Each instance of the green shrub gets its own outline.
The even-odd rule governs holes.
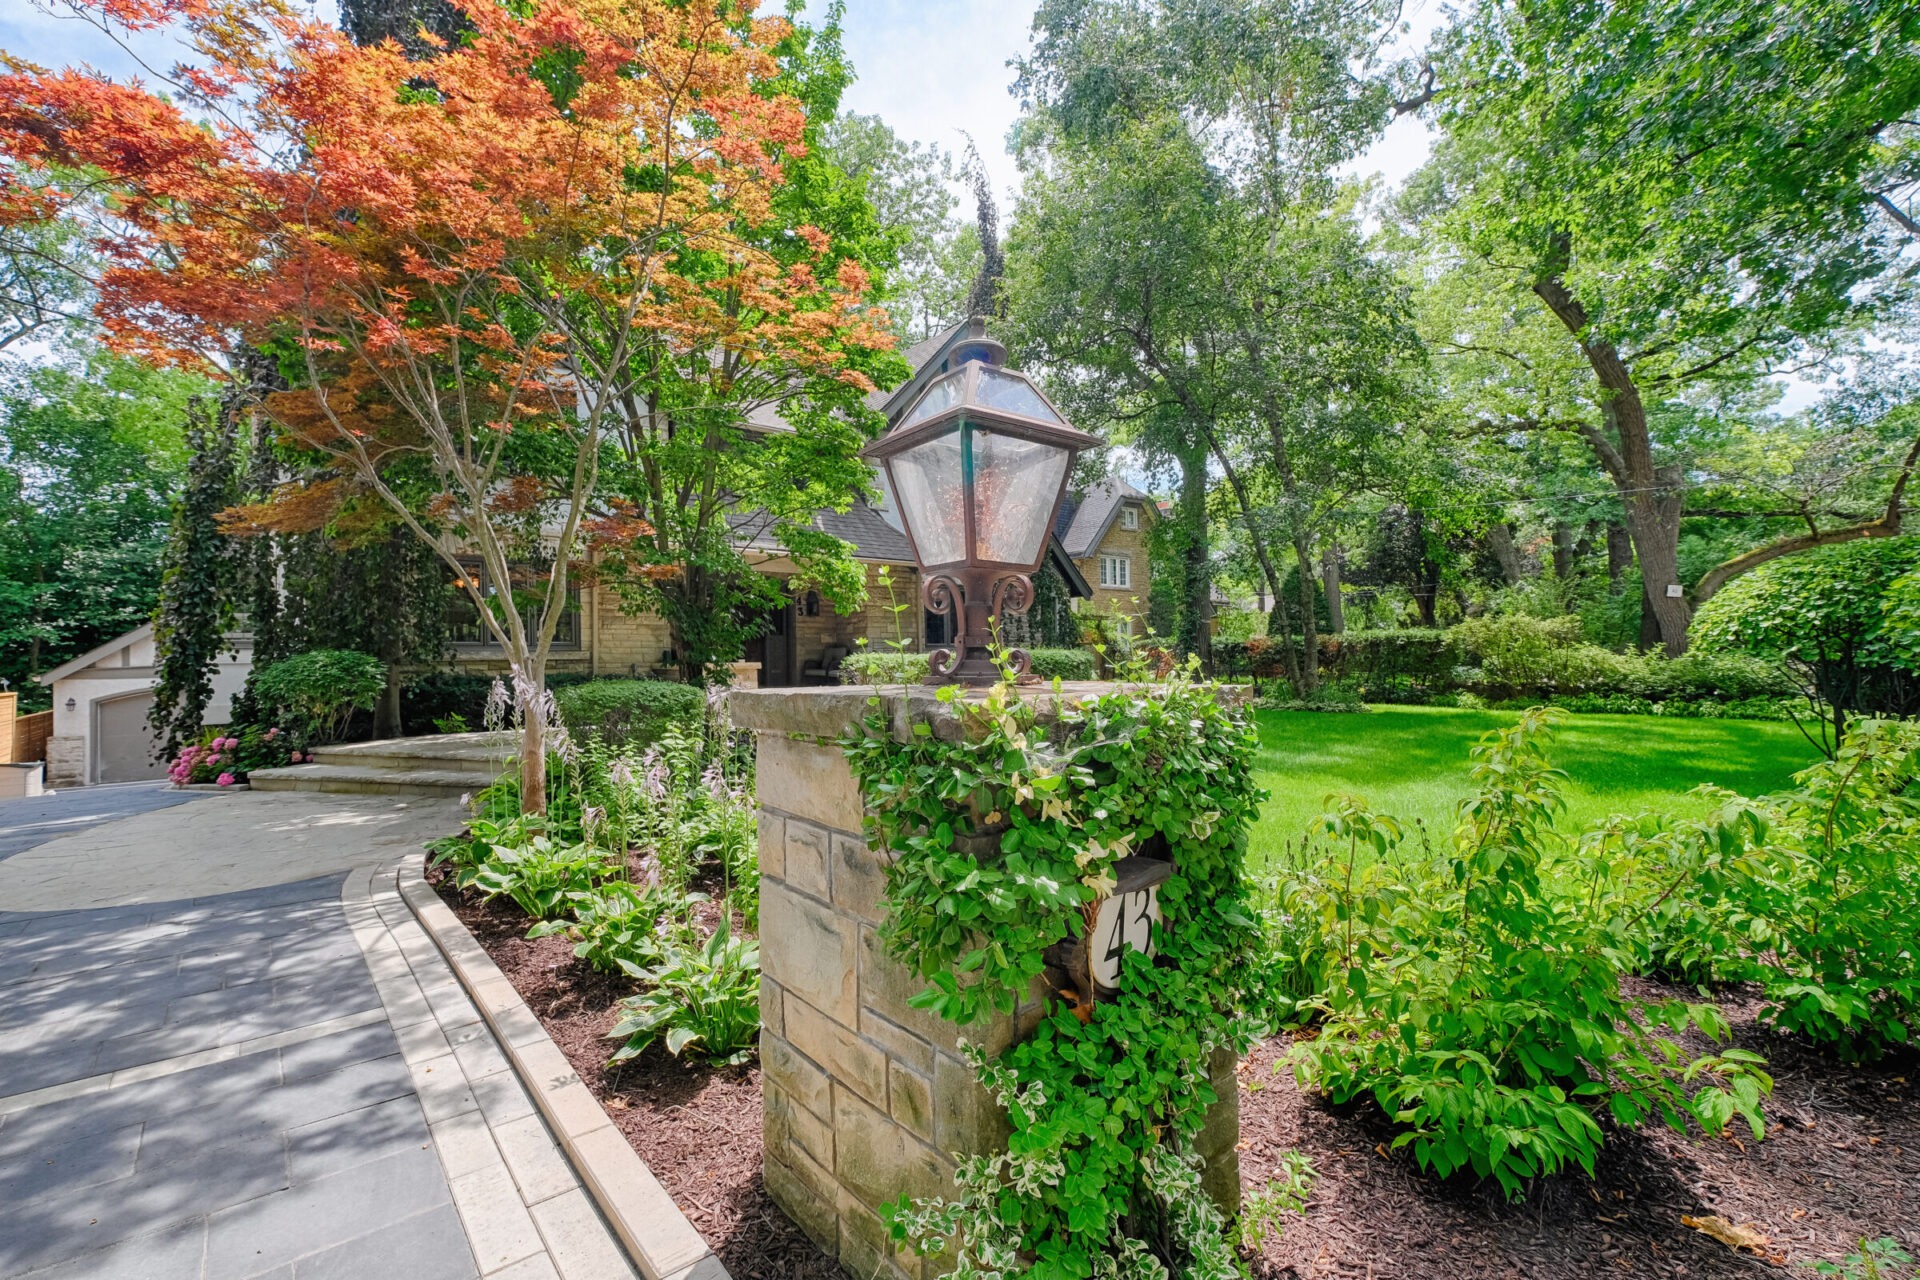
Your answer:
[[[478,888],[486,899],[505,895],[536,920],[552,919],[568,908],[575,895],[587,892],[610,870],[603,854],[585,844],[560,845],[544,836],[534,836],[516,845],[493,845],[485,859],[461,872],[456,879],[460,888]]]
[[[576,940],[574,955],[600,970],[636,977],[665,958],[665,943],[659,933],[659,919],[676,905],[674,896],[657,888],[642,888],[626,881],[615,881],[569,895],[569,917],[538,922],[528,932],[529,939],[564,933]]]
[[[1065,681],[1087,681],[1095,678],[1096,656],[1091,650],[1075,648],[1036,648],[1029,651],[1032,661],[1030,673],[1045,680],[1058,679]]]
[[[1760,1099],[1771,1086],[1758,1056],[1735,1049],[1686,1062],[1679,1045],[1660,1031],[1693,1027],[1724,1039],[1726,1025],[1711,1005],[1631,1002],[1619,990],[1625,919],[1644,905],[1621,890],[1628,878],[1602,842],[1560,866],[1551,863],[1566,845],[1553,830],[1561,776],[1546,759],[1552,713],[1536,711],[1477,747],[1472,771],[1478,792],[1462,803],[1452,849],[1445,857],[1370,878],[1359,875],[1363,848],[1385,869],[1400,829],[1350,801],[1325,820],[1327,834],[1345,853],[1316,877],[1303,878],[1279,909],[1323,912],[1328,986],[1316,1003],[1327,1019],[1318,1038],[1297,1044],[1291,1061],[1299,1080],[1341,1102],[1369,1096],[1403,1129],[1394,1146],[1410,1145],[1419,1164],[1445,1175],[1464,1169],[1495,1180],[1512,1196],[1527,1180],[1576,1164],[1590,1174],[1604,1137],[1594,1113],[1601,1108],[1623,1127],[1657,1116],[1678,1130],[1692,1120],[1717,1133],[1737,1114],[1761,1134]]]
[[[697,730],[704,714],[704,692],[696,686],[660,681],[603,678],[555,690],[555,704],[562,723],[578,738],[597,737],[613,745],[644,746],[659,740],[672,725]]]
[[[732,1064],[745,1061],[760,1031],[758,942],[719,930],[698,950],[675,949],[665,961],[639,975],[652,989],[622,1001],[622,1015],[608,1037],[626,1041],[611,1057],[610,1066],[636,1057],[659,1039],[675,1057],[685,1050],[712,1061]]]
[[[1744,845],[1695,899],[1696,912],[1715,920],[1735,944],[1724,949],[1743,958],[1735,975],[1759,983],[1766,992],[1762,1018],[1855,1058],[1873,1058],[1920,1035],[1920,807],[1914,788],[1920,772],[1920,725],[1902,721],[1857,721],[1835,756],[1796,775],[1797,789],[1744,805],[1746,821],[1728,826]]]
[[[848,655],[839,667],[839,679],[844,685],[909,685],[923,683],[929,674],[928,654],[887,651],[864,650]]]
[[[1514,614],[1466,620],[1451,630],[1462,652],[1478,666],[1483,694],[1523,697],[1621,687],[1634,665],[1634,660],[1582,641],[1580,619],[1572,616],[1544,619]]]
[[[1450,631],[1435,629],[1408,628],[1392,630],[1353,632],[1327,638],[1322,647],[1323,663],[1339,677],[1358,682],[1371,697],[1403,696],[1414,691],[1438,689],[1451,685],[1460,657],[1458,639]]]
[[[261,668],[251,675],[250,688],[258,706],[278,712],[278,718],[297,724],[315,742],[336,741],[354,711],[370,711],[385,686],[385,668],[377,658],[350,650],[313,650]]]

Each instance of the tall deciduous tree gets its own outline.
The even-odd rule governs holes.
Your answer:
[[[1913,116],[1920,94],[1920,13],[1898,0],[1822,0],[1790,5],[1751,5],[1738,0],[1632,0],[1491,0],[1472,9],[1442,39],[1434,62],[1435,105],[1444,136],[1434,164],[1448,191],[1443,225],[1459,243],[1530,290],[1567,336],[1592,379],[1594,413],[1540,425],[1578,432],[1616,487],[1666,650],[1683,651],[1692,606],[1666,588],[1680,584],[1677,551],[1684,481],[1681,462],[1662,453],[1652,419],[1656,400],[1708,379],[1763,374],[1807,355],[1807,347],[1876,299],[1876,287],[1915,229],[1901,204],[1920,171]]]
[[[522,804],[545,803],[542,679],[606,462],[622,455],[644,479],[650,515],[718,500],[722,444],[754,405],[790,401],[780,453],[842,455],[849,441],[834,412],[874,386],[854,359],[891,341],[860,312],[868,278],[816,228],[799,226],[776,253],[754,231],[774,226],[784,153],[798,157],[806,121],[800,103],[779,88],[785,20],[756,18],[746,0],[584,0],[467,8],[471,32],[429,64],[410,62],[396,45],[357,48],[336,30],[249,4],[71,0],[76,7],[133,24],[177,18],[205,60],[173,82],[181,102],[89,73],[16,67],[0,78],[0,150],[26,168],[87,167],[112,194],[99,312],[121,343],[174,358],[217,361],[238,343],[290,342],[295,388],[266,398],[265,409],[288,435],[327,458],[456,569],[515,673],[523,714]],[[706,452],[705,480],[683,493],[633,447],[649,435],[677,454]],[[476,555],[493,583],[527,583],[528,609],[491,607],[460,553]],[[647,567],[663,576],[701,572],[687,557],[648,556]],[[656,531],[637,514],[606,536],[633,544]],[[797,522],[775,518],[775,529],[813,552]],[[552,567],[529,582],[523,564],[533,551]]]

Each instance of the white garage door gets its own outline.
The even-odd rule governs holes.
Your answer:
[[[93,780],[98,783],[125,782],[165,777],[167,762],[154,760],[155,737],[146,721],[154,700],[150,692],[141,692],[95,703]]]

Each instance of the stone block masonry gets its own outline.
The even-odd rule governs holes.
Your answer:
[[[933,1280],[947,1268],[888,1242],[879,1210],[901,1196],[951,1195],[957,1158],[1004,1150],[1010,1131],[1003,1111],[979,1084],[959,1050],[962,1038],[997,1054],[1039,1023],[1050,995],[1038,981],[1016,1013],[961,1028],[908,1005],[925,984],[885,955],[875,930],[883,915],[884,853],[865,844],[859,791],[836,738],[868,712],[872,688],[737,690],[730,699],[736,724],[757,731],[761,911],[765,1184],[777,1204],[827,1253],[859,1280]],[[1232,1056],[1211,1064],[1220,1096],[1200,1140],[1209,1192],[1231,1212],[1238,1208],[1238,1109]],[[924,690],[884,695],[896,735],[925,720],[941,738],[958,732],[950,711]]]

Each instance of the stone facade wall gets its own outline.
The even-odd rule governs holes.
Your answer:
[[[1150,584],[1150,566],[1146,543],[1148,526],[1155,516],[1142,507],[1137,530],[1124,530],[1117,516],[1092,554],[1073,561],[1094,591],[1093,598],[1080,606],[1095,612],[1122,614],[1142,619],[1147,615]],[[1131,586],[1127,588],[1109,588],[1100,586],[1099,564],[1102,555],[1126,555],[1131,561]]]
[[[54,736],[47,741],[45,785],[56,789],[83,786],[87,783],[87,738],[75,736]]]
[[[947,1268],[889,1244],[878,1210],[902,1195],[951,1194],[956,1156],[1003,1150],[1009,1133],[1003,1112],[975,1080],[958,1047],[961,1037],[996,1054],[1038,1023],[1051,996],[1039,981],[1016,1014],[961,1028],[907,1004],[926,985],[884,954],[875,931],[882,918],[883,864],[861,835],[862,800],[836,737],[866,712],[867,689],[820,688],[734,693],[735,722],[758,731],[757,789],[761,880],[762,1058],[766,1185],[773,1199],[817,1244],[860,1280],[932,1280]],[[1210,1194],[1235,1213],[1238,1207],[1238,1108],[1233,1059],[1229,1054],[1212,1065],[1220,1096],[1201,1142]],[[887,695],[896,735],[945,711],[931,697]]]

